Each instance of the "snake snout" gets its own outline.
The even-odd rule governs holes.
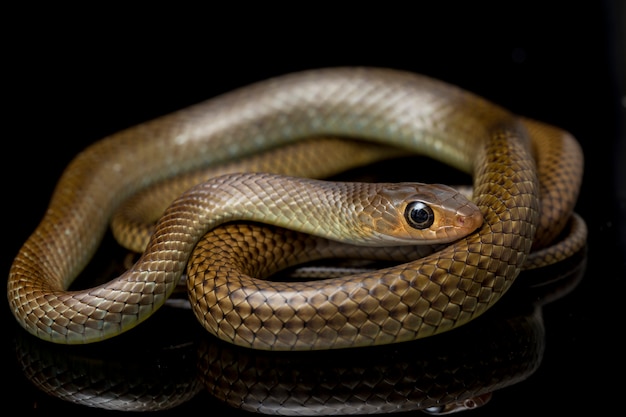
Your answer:
[[[467,231],[467,235],[468,234],[478,229],[483,223],[483,217],[480,211],[478,209],[468,214],[457,214],[456,219],[455,217],[456,226],[462,229]]]
[[[457,205],[456,211],[456,215],[451,217],[453,222],[452,226],[461,230],[463,234],[467,235],[473,232],[482,226],[484,219],[481,211],[477,205],[471,201],[465,199],[462,195],[457,195],[454,199]]]

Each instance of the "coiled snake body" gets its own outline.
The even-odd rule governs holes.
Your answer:
[[[56,343],[89,343],[122,333],[149,317],[170,296],[195,246],[206,230],[231,220],[248,219],[288,226],[294,222],[307,223],[308,232],[343,233],[342,227],[320,223],[331,218],[340,220],[337,207],[362,207],[357,216],[390,220],[392,229],[405,217],[384,205],[384,198],[372,196],[372,185],[343,185],[351,193],[349,197],[333,197],[314,180],[303,180],[316,188],[316,200],[307,201],[308,192],[279,176],[264,174],[225,175],[192,189],[170,207],[159,222],[144,254],[130,270],[108,283],[94,288],[68,292],[67,288],[93,255],[116,208],[124,199],[153,182],[205,165],[226,161],[313,136],[332,135],[375,141],[438,159],[472,175],[474,184],[473,201],[482,213],[483,225],[475,232],[422,259],[348,279],[310,284],[252,283],[247,287],[239,273],[221,276],[190,284],[194,311],[206,327],[220,337],[240,345],[264,349],[321,349],[382,344],[415,339],[452,329],[480,315],[505,293],[523,266],[534,244],[538,249],[553,241],[572,214],[582,176],[582,152],[574,139],[562,130],[518,117],[466,91],[420,75],[385,69],[363,68],[340,68],[302,72],[265,81],[120,132],[88,148],[69,165],[59,182],[44,218],[14,259],[8,282],[8,300],[19,323],[32,334]],[[401,189],[400,202],[417,191],[406,185],[391,185],[391,189]],[[316,211],[326,199],[335,199],[336,210]],[[234,213],[220,207],[221,202],[239,210]],[[289,206],[297,209],[293,215],[282,209]],[[368,203],[356,199],[369,196]]]

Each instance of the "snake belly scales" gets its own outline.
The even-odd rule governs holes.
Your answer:
[[[255,280],[238,271],[215,270],[228,276],[189,280],[190,298],[197,317],[208,330],[231,343],[258,349],[293,350],[327,349],[384,344],[412,340],[453,329],[482,314],[508,290],[534,249],[549,247],[572,217],[578,220],[579,237],[568,248],[556,250],[567,255],[586,239],[585,223],[573,212],[582,178],[583,156],[576,139],[561,129],[517,116],[465,90],[425,76],[391,69],[355,67],[310,70],[269,79],[122,131],[91,145],[73,160],[62,175],[42,221],[17,254],[8,277],[8,301],[17,320],[26,330],[42,339],[58,343],[79,344],[103,340],[131,329],[163,305],[184,272],[193,249],[207,231],[232,220],[272,221],[281,226],[310,222],[307,231],[324,232],[349,227],[318,223],[324,220],[341,220],[337,210],[359,207],[362,215],[381,213],[398,217],[390,207],[375,207],[385,199],[372,196],[371,185],[343,185],[350,190],[350,197],[330,197],[330,189],[313,193],[318,200],[307,202],[306,183],[317,184],[313,179],[303,179],[303,185],[276,175],[251,173],[216,177],[190,190],[172,204],[157,224],[144,253],[128,272],[98,287],[69,291],[69,286],[95,253],[114,213],[125,199],[151,184],[205,166],[230,161],[312,137],[333,136],[371,141],[437,159],[473,176],[473,201],[482,214],[482,224],[476,231],[420,259],[342,279],[290,283]],[[343,207],[317,211],[329,199]],[[294,207],[297,214],[286,214],[285,207]]]

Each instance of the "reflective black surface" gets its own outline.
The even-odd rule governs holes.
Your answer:
[[[107,415],[119,413],[73,403],[68,396],[77,383],[95,382],[81,397],[103,405],[112,401],[98,395],[110,386],[132,398],[163,398],[170,393],[182,394],[179,406],[159,413],[251,413],[231,408],[234,403],[246,409],[271,410],[277,405],[260,400],[283,396],[283,405],[307,404],[319,414],[325,412],[320,404],[332,404],[332,411],[387,412],[401,402],[407,411],[432,404],[433,399],[482,395],[485,386],[498,385],[488,403],[464,415],[504,415],[552,414],[615,415],[620,406],[624,366],[623,317],[626,258],[626,188],[624,58],[624,8],[620,2],[601,1],[561,9],[527,2],[495,9],[451,6],[353,11],[340,15],[333,9],[293,10],[284,18],[263,23],[268,10],[217,12],[163,9],[157,18],[146,12],[131,16],[118,11],[67,19],[61,9],[18,18],[5,58],[8,113],[6,124],[3,205],[5,223],[3,269],[7,274],[11,260],[41,218],[61,170],[85,146],[116,131],[257,80],[300,69],[340,65],[374,65],[405,69],[434,76],[475,92],[515,112],[566,128],[583,144],[587,169],[577,209],[589,226],[588,250],[580,262],[550,271],[561,285],[528,290],[534,275],[523,275],[497,309],[464,331],[393,348],[317,355],[256,355],[219,344],[203,335],[190,314],[167,308],[135,331],[99,347],[75,348],[47,346],[24,334],[3,303],[3,403],[17,412]],[[45,393],[46,383],[65,399]],[[574,266],[583,278],[563,273]],[[103,264],[111,253],[101,253]],[[315,392],[315,401],[303,399]]]

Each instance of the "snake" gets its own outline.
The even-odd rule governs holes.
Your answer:
[[[19,323],[31,334],[48,341],[67,344],[91,343],[113,337],[138,325],[165,303],[187,266],[193,249],[207,231],[226,222],[241,220],[268,222],[281,226],[305,225],[303,231],[330,237],[363,227],[340,223],[359,218],[372,235],[374,223],[406,235],[391,238],[395,244],[410,245],[419,228],[407,227],[406,222],[432,222],[430,210],[438,209],[439,201],[424,208],[418,183],[387,184],[343,183],[265,173],[224,174],[194,187],[177,199],[160,218],[143,254],[129,270],[109,282],[93,288],[69,290],[71,284],[90,261],[106,231],[111,217],[124,199],[155,182],[209,165],[230,161],[315,136],[337,136],[375,142],[430,157],[470,174],[473,182],[472,202],[461,203],[466,207],[476,206],[483,220],[479,227],[475,220],[467,221],[475,231],[462,238],[449,227],[446,247],[417,260],[337,281],[321,280],[314,284],[253,283],[245,287],[245,274],[224,270],[190,288],[193,310],[204,326],[221,338],[246,347],[274,350],[328,349],[386,344],[418,339],[454,329],[483,314],[505,294],[517,277],[534,247],[540,249],[559,236],[573,216],[583,171],[583,152],[574,137],[562,129],[516,115],[469,91],[424,75],[387,68],[352,67],[314,69],[271,78],[118,132],[88,147],[72,161],[61,176],[44,217],[17,254],[8,274],[7,293],[10,308]],[[322,208],[327,201],[335,204],[334,208]],[[384,245],[380,234],[375,245]]]

